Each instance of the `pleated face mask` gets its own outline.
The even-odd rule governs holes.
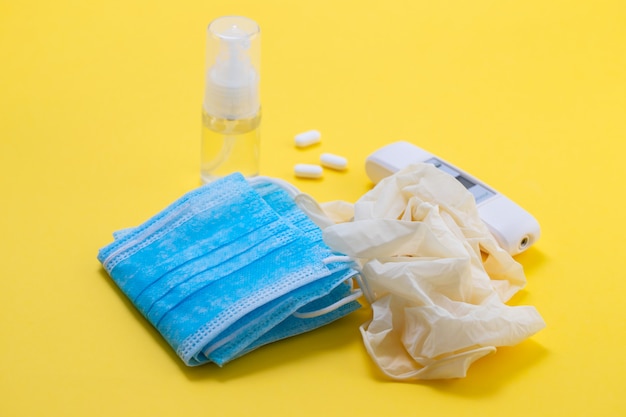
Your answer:
[[[259,178],[249,184],[240,174],[233,174],[188,193],[139,227],[115,233],[115,241],[100,250],[98,257],[111,277],[136,307],[158,330],[187,365],[197,365],[211,361],[221,365],[262,345],[322,326],[355,310],[360,305],[355,301],[360,292],[352,290],[350,282],[356,271],[323,243],[320,230],[294,203],[294,191],[268,179]]]

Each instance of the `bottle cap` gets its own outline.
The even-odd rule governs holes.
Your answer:
[[[260,106],[259,92],[260,68],[260,29],[256,22],[248,18],[240,16],[225,16],[217,19],[209,24],[207,34],[207,63],[204,104],[205,110],[208,114],[224,119],[237,120],[251,117],[258,113]]]

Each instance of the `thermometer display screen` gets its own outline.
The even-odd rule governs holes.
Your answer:
[[[439,169],[455,177],[466,189],[472,193],[477,204],[479,204],[495,195],[496,193],[477,183],[464,176],[453,168],[436,158],[432,158],[424,162],[434,165]]]

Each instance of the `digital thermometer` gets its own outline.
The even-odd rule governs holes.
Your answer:
[[[367,158],[365,166],[366,172],[371,181],[375,183],[413,163],[422,162],[431,164],[456,178],[474,197],[480,216],[503,249],[514,255],[521,253],[533,244],[540,237],[540,226],[533,216],[511,200],[479,180],[447,162],[408,142],[395,142],[376,151]]]

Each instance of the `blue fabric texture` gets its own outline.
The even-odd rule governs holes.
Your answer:
[[[311,318],[299,318],[297,313],[318,310],[336,303],[352,292],[348,280],[357,273],[349,264],[342,262],[326,263],[327,259],[335,254],[323,243],[320,229],[298,208],[289,194],[272,182],[256,182],[251,185],[239,174],[232,174],[188,193],[140,226],[115,232],[114,242],[99,250],[98,258],[113,280],[136,307],[158,330],[186,364],[192,366],[213,362],[221,365],[265,344],[315,329],[350,313],[361,306],[354,300],[328,312]]]

